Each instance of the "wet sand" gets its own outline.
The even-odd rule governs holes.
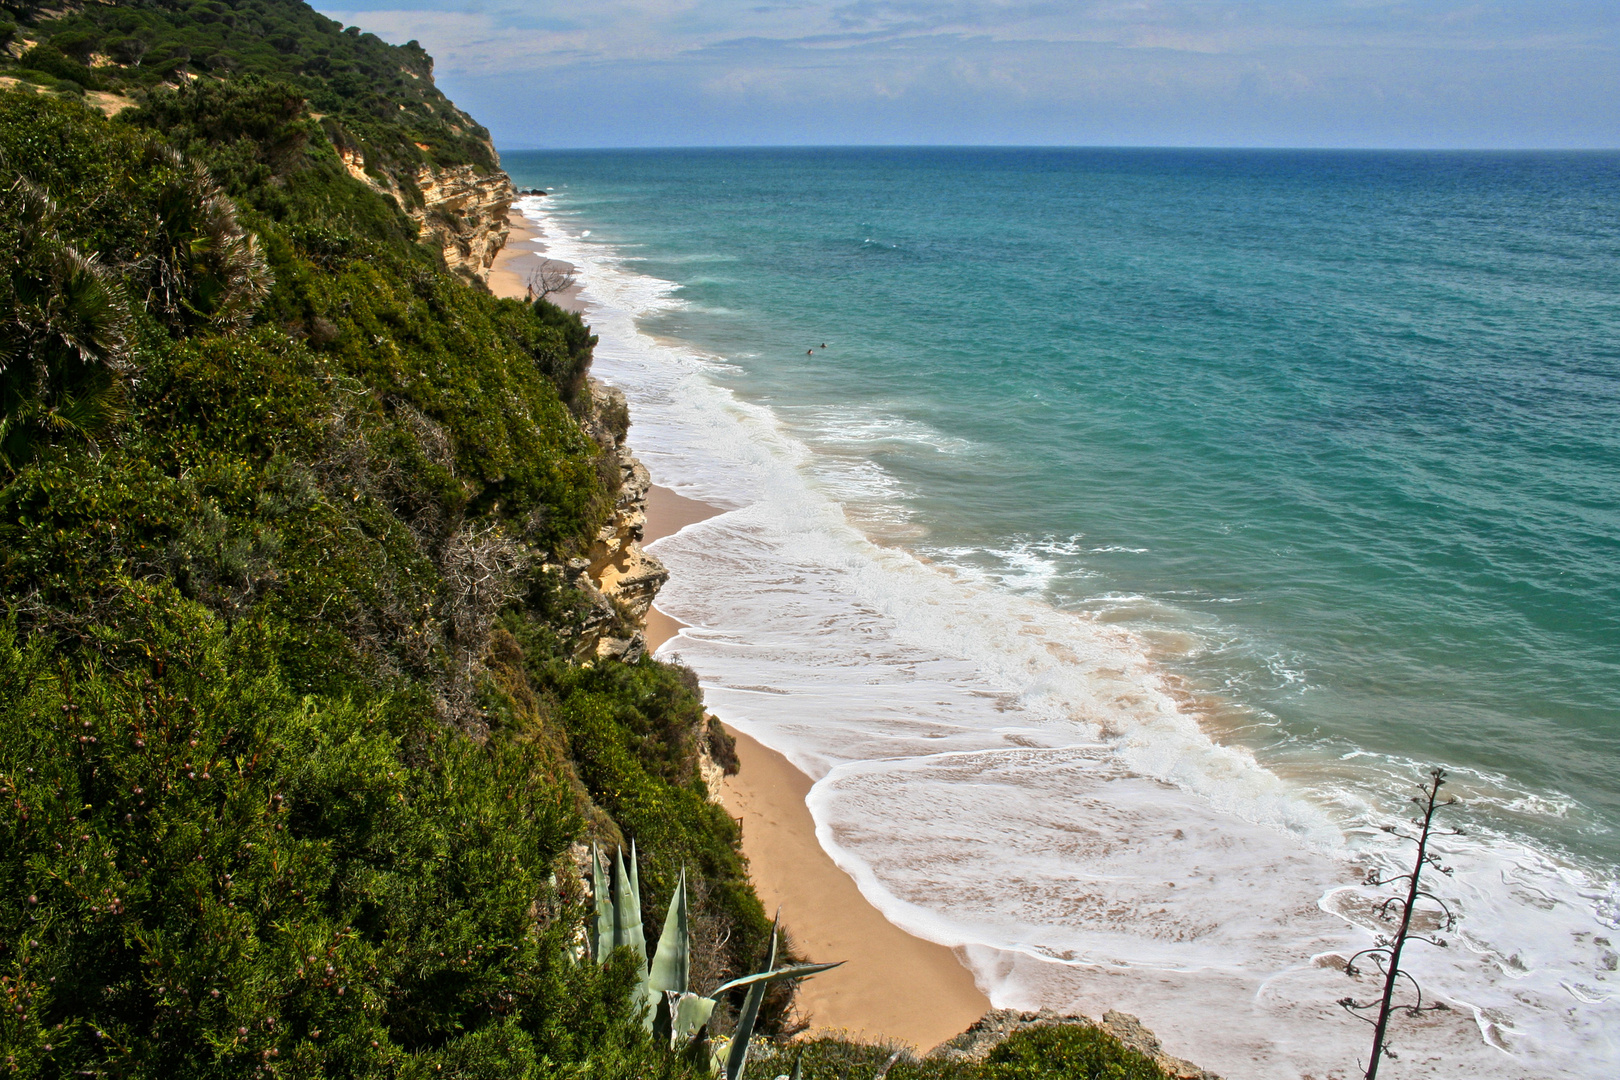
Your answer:
[[[655,485],[650,488],[648,496],[647,519],[642,542],[644,546],[662,537],[672,535],[687,526],[722,513],[721,509],[682,496],[669,489]],[[674,637],[687,625],[665,614],[655,605],[648,611],[645,634],[648,650],[654,652],[666,641]]]

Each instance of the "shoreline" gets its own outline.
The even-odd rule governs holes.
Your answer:
[[[673,535],[687,526],[724,513],[722,509],[682,496],[670,489],[654,484],[648,490],[646,518],[641,545],[644,549],[655,541]],[[653,655],[667,641],[677,636],[688,625],[659,610],[655,599],[646,616],[644,633],[648,652]]]
[[[517,207],[513,206],[508,211],[509,234],[489,269],[487,276],[488,287],[496,297],[521,300],[526,299],[528,276],[546,264],[572,272],[578,270],[569,262],[545,257],[545,238]],[[582,314],[584,305],[580,298],[582,286],[577,280],[571,287],[550,297],[551,301],[566,310]]]
[[[821,847],[806,800],[813,781],[784,756],[729,726],[742,766],[737,775],[724,778],[717,796],[727,811],[742,822],[743,846],[751,881],[767,909],[783,908],[783,923],[806,960],[845,960],[844,966],[801,983],[795,1000],[800,1014],[811,1023],[807,1034],[841,1033],[865,1040],[907,1044],[921,1054],[962,1033],[993,1007],[954,950],[909,934],[887,920]],[[654,484],[648,492],[642,547],[726,511]],[[512,234],[491,267],[488,286],[496,296],[524,299],[527,271],[540,260],[533,251],[515,251],[512,242],[544,243],[532,225],[517,209],[511,210]],[[647,652],[654,653],[687,626],[653,604],[645,619]],[[561,306],[582,311],[578,284],[561,295]]]
[[[781,907],[784,925],[804,958],[813,961],[844,960],[844,966],[801,983],[797,996],[797,1009],[811,1024],[808,1035],[839,1032],[864,1040],[905,1043],[922,1053],[960,1034],[993,1007],[953,949],[910,935],[889,921],[821,847],[806,800],[813,781],[782,755],[728,725],[742,766],[738,774],[724,778],[717,795],[729,814],[740,820],[750,879],[768,911]],[[644,545],[725,511],[654,485],[649,492]],[[646,632],[649,651],[654,651],[686,626],[654,607],[648,614]]]
[[[821,847],[805,800],[813,782],[784,756],[729,725],[725,728],[735,739],[741,770],[721,783],[721,804],[742,823],[743,845],[751,880],[769,912],[781,908],[783,923],[804,959],[815,962],[843,960],[845,965],[800,983],[796,1007],[810,1025],[806,1036],[837,1033],[863,1041],[908,1044],[920,1055],[964,1032],[993,1007],[954,949],[908,934],[887,920]]]

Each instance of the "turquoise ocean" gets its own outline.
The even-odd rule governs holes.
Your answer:
[[[821,842],[893,921],[960,950],[997,1005],[1136,1012],[1177,1051],[1231,1077],[1353,1076],[1368,1032],[1333,1002],[1372,991],[1334,966],[1378,932],[1366,870],[1397,867],[1411,848],[1388,831],[1429,766],[1445,766],[1459,799],[1432,888],[1459,916],[1446,947],[1412,946],[1409,967],[1447,1011],[1397,1029],[1398,1076],[1588,1076],[1620,1074],[1620,164],[1620,154],[963,149],[507,152],[514,182],[552,192],[519,203],[544,233],[547,253],[577,265],[599,344],[596,373],[630,395],[633,445],[660,483],[729,511],[652,547],[674,572],[659,606],[691,627],[663,648],[699,672],[711,708],[806,769]]]

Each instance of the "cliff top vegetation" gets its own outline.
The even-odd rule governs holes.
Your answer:
[[[362,154],[368,171],[408,179],[416,167],[470,164],[485,171],[499,168],[486,130],[439,92],[433,80],[433,59],[414,41],[398,47],[321,15],[300,0],[121,0],[117,3],[41,3],[36,0],[6,0],[0,18],[0,75],[55,93],[81,97],[87,90],[140,98],[157,88],[253,77],[285,83],[303,97],[334,143]]]

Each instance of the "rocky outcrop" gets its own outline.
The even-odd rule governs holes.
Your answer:
[[[613,513],[599,531],[590,551],[590,574],[604,594],[622,606],[636,623],[642,625],[657,593],[670,574],[661,562],[640,548],[646,520],[646,501],[651,482],[647,470],[624,446],[616,447],[621,478],[620,494]]]
[[[1166,1054],[1157,1037],[1134,1016],[1111,1010],[1105,1014],[1100,1022],[1080,1015],[1060,1015],[1054,1011],[1022,1012],[1015,1010],[990,1010],[965,1032],[933,1049],[926,1057],[935,1059],[982,1062],[999,1043],[1017,1032],[1036,1027],[1073,1024],[1100,1028],[1126,1045],[1150,1058],[1169,1077],[1179,1080],[1221,1080],[1218,1076],[1187,1061]]]
[[[581,655],[635,662],[645,653],[645,619],[657,593],[670,574],[659,560],[642,550],[650,478],[644,466],[633,456],[626,442],[628,411],[622,391],[589,380],[590,400],[580,425],[601,446],[617,473],[618,491],[613,510],[598,531],[586,555],[557,568],[587,597],[588,607],[579,635]]]
[[[504,171],[481,172],[473,165],[438,167],[423,164],[408,180],[420,195],[420,201],[409,196],[396,177],[374,175],[366,171],[365,156],[358,148],[337,145],[336,150],[349,173],[377,191],[392,196],[419,227],[423,241],[439,245],[449,269],[483,282],[509,234],[508,210],[518,194]]]
[[[722,785],[726,776],[737,774],[740,770],[740,762],[737,755],[735,739],[725,728],[717,716],[705,714],[697,721],[694,732],[694,741],[697,747],[699,772],[707,788],[709,801],[721,804]]]
[[[421,227],[424,240],[432,237],[440,246],[447,264],[452,269],[483,281],[509,234],[508,211],[516,196],[516,190],[504,171],[480,175],[471,164],[445,169],[423,169],[415,179],[424,203],[423,209],[411,215]]]
[[[576,640],[575,658],[586,659],[603,656],[614,656],[632,663],[639,659],[644,649],[644,636],[641,650],[635,648],[637,634],[626,631],[622,616],[609,597],[603,593],[589,573],[589,560],[575,557],[562,567],[546,566],[546,570],[561,570],[567,581],[582,594],[585,602],[580,624],[572,633]]]

